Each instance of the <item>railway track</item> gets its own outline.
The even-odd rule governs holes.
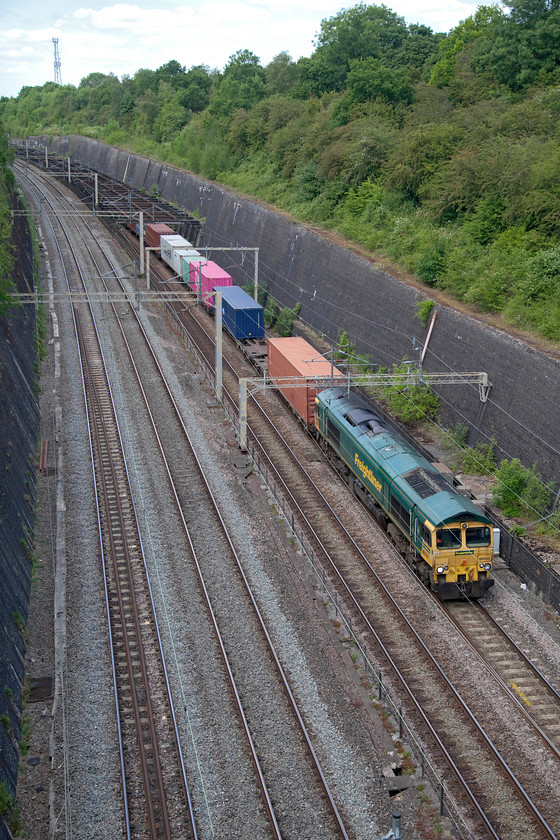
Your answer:
[[[430,752],[444,757],[447,767],[439,763],[446,790],[479,826],[477,830],[493,837],[523,837],[527,831],[532,836],[555,837],[556,808],[543,796],[542,783],[521,749],[512,744],[511,735],[500,732],[500,726],[493,726],[482,698],[472,702],[470,686],[461,676],[461,665],[448,656],[442,656],[443,668],[431,653],[434,635],[417,610],[401,610],[396,602],[404,599],[395,589],[395,558],[387,565],[387,546],[378,548],[383,560],[377,563],[370,535],[353,540],[335,514],[326,497],[333,497],[329,481],[319,477],[325,468],[316,468],[318,453],[309,439],[298,437],[288,446],[282,438],[289,424],[278,415],[268,399],[256,401],[264,413],[251,412],[250,429],[254,456],[266,469],[276,487],[288,500],[316,556],[322,556],[330,576],[336,576],[356,623],[360,622],[367,651],[376,650],[376,656],[401,684],[400,690],[408,695],[408,713],[426,740],[431,739]],[[235,418],[237,409],[235,399],[237,377],[248,374],[245,362],[239,362],[229,349],[225,354],[237,371],[224,373],[224,384]],[[211,337],[200,327],[200,318],[194,318],[189,329],[210,372],[214,353]],[[399,579],[407,578],[401,563],[397,562]],[[558,701],[553,699],[552,715],[558,714]],[[274,422],[265,418],[264,411],[274,413]],[[310,481],[311,473],[321,489]],[[283,426],[281,434],[274,425]]]
[[[83,374],[84,401],[87,407],[92,461],[95,475],[97,508],[105,582],[106,606],[112,650],[112,661],[122,779],[124,837],[147,838],[197,837],[187,782],[181,759],[181,749],[158,630],[151,591],[115,409],[92,308],[81,306],[72,309]],[[72,290],[71,279],[75,273],[68,262],[72,256],[84,291],[86,287],[67,229],[60,225],[63,244],[60,251],[68,267],[65,272],[68,291]],[[178,799],[187,805],[178,807]]]
[[[511,696],[521,713],[540,736],[554,758],[560,761],[560,695],[529,657],[479,603],[457,602],[446,605],[447,612],[463,636],[481,658],[488,670]]]
[[[171,717],[169,703],[161,691],[162,673],[157,645],[157,630],[147,579],[143,571],[143,553],[127,476],[127,466],[122,454],[114,408],[95,330],[91,321],[84,326],[77,311],[76,326],[84,373],[84,384],[91,423],[94,460],[98,479],[101,529],[104,549],[108,609],[119,713],[119,725],[125,782],[124,786],[126,837],[173,838],[164,774],[164,759],[169,762],[170,754],[162,755],[158,745],[165,742],[169,734],[157,727],[156,722]],[[192,827],[188,836],[197,837]]]
[[[245,599],[250,601],[249,608],[244,607],[245,623],[251,626],[256,620],[259,629],[250,631],[248,636],[255,647],[258,631],[269,652],[261,654],[260,660],[272,659],[275,668],[280,677],[281,694],[288,699],[291,712],[281,711],[281,717],[295,716],[299,733],[296,740],[305,744],[307,757],[298,759],[312,764],[315,777],[319,785],[318,793],[312,796],[309,788],[297,807],[314,811],[313,821],[319,817],[324,828],[332,823],[327,836],[347,838],[348,834],[312,744],[313,737],[308,731],[298,705],[262,617],[238,556],[194,451],[170,389],[151,349],[150,353],[153,369],[140,373],[133,359],[139,358],[138,331],[131,339],[132,330],[123,324],[122,316],[119,323],[131,367],[142,391],[146,411],[149,416],[167,474],[170,487],[185,527],[185,532],[189,547],[207,603],[237,706],[239,718],[243,721],[273,836],[282,837],[275,814],[278,803],[284,813],[290,805],[276,782],[273,794],[268,793],[269,779],[279,776],[274,766],[278,761],[278,753],[283,751],[283,746],[277,745],[276,752],[264,741],[257,748],[254,743],[257,739],[251,732],[251,717],[256,717],[256,710],[246,711],[252,704],[245,699],[242,705],[234,674],[242,671],[240,663],[235,661],[235,650],[239,643],[232,638],[226,642],[216,616],[223,591],[216,590],[211,597],[212,584],[208,582],[212,571],[203,569],[208,553],[198,547],[207,537],[208,533],[215,534],[221,531],[230,561],[236,563],[238,576],[245,590]],[[205,494],[213,507],[212,522],[205,521],[197,534],[197,525],[203,517],[198,510],[196,518],[197,524],[186,521],[195,501],[198,505]],[[157,397],[146,395],[142,381],[147,382],[152,378],[155,370],[162,389]],[[286,768],[286,774],[281,780],[281,785],[291,792],[289,796],[296,801],[302,794],[286,783],[289,772]],[[170,456],[177,451],[177,433],[182,439],[182,457],[179,464]],[[277,690],[270,687],[259,695],[261,708]],[[169,409],[174,412],[178,431],[170,432]],[[144,353],[149,344],[147,334],[142,330]],[[269,714],[272,719],[280,714],[278,709],[271,708]],[[237,640],[241,635],[242,627],[238,627],[232,634]],[[246,698],[252,692],[246,685],[242,691]],[[110,496],[116,498],[122,496],[122,488]],[[215,562],[216,538],[213,537],[214,553],[211,559]],[[263,772],[261,765],[264,758],[268,765]],[[151,740],[156,743],[159,734],[155,733]],[[158,826],[164,820],[156,815]],[[93,368],[98,369],[101,365],[95,361]],[[103,451],[115,448],[107,444]],[[248,608],[253,618],[246,617]],[[125,597],[116,597],[121,604]],[[168,836],[187,836],[173,833]],[[121,514],[115,514],[117,519],[121,520]],[[112,510],[112,500],[108,506]],[[117,551],[113,546],[111,553]],[[297,836],[305,837],[303,832]]]
[[[478,690],[474,705],[465,703],[460,691],[439,680],[446,678],[443,669],[451,673],[460,648],[454,639],[450,657],[444,649],[450,638],[448,628],[434,628],[422,623],[422,614],[427,608],[424,600],[407,607],[407,616],[395,603],[403,593],[391,593],[398,575],[401,588],[405,579],[402,569],[395,575],[395,566],[380,543],[374,542],[370,533],[360,537],[364,550],[342,530],[334,540],[332,504],[323,501],[338,494],[324,476],[316,451],[308,440],[297,438],[289,455],[277,432],[263,419],[252,419],[254,445],[261,444],[258,457],[263,459],[274,450],[274,458],[267,468],[290,502],[318,556],[321,551],[330,576],[339,578],[337,585],[346,587],[344,598],[361,626],[357,632],[367,639],[368,650],[373,653],[375,643],[377,661],[383,661],[392,681],[400,681],[409,698],[406,713],[424,733],[423,738],[432,738],[431,750],[445,757],[448,767],[442,770],[446,788],[465,809],[480,835],[514,838],[524,836],[554,837],[554,799],[544,802],[543,783],[519,742],[511,743],[511,732],[493,731],[489,737],[482,726],[474,736],[479,719],[491,725],[487,698]],[[210,341],[199,334],[200,343],[207,342],[207,366],[211,371],[213,352]],[[290,424],[279,412],[274,421],[285,433]],[[437,661],[428,655],[436,640],[442,646]],[[236,378],[228,374],[227,388],[236,391]],[[309,484],[310,474],[321,487],[320,493]],[[460,662],[452,678],[460,686]],[[515,768],[509,767],[501,754],[510,755]],[[315,500],[311,511],[308,499],[312,494]],[[464,684],[463,693],[467,694],[470,686]],[[411,633],[417,648],[411,647]],[[272,401],[267,398],[267,411]],[[293,453],[297,447],[299,459]]]

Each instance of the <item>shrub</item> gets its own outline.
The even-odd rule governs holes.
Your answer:
[[[429,320],[435,305],[434,300],[426,299],[417,303],[417,316],[424,326],[427,326]]]
[[[503,460],[496,474],[498,485],[493,494],[493,500],[496,505],[503,510],[504,514],[511,517],[525,515],[535,519],[544,516],[550,504],[552,495],[552,484],[543,484],[540,473],[536,469],[536,464],[530,469],[526,469],[516,457],[511,461]]]
[[[526,471],[517,458],[516,458],[511,461],[504,459],[501,463],[496,475],[497,481],[497,486],[493,493],[493,501],[506,515],[512,517],[520,515],[522,508],[521,500],[526,486]]]
[[[355,356],[355,344],[349,340],[346,330],[338,334],[337,345],[335,349],[335,357],[340,360],[350,363]]]
[[[20,818],[19,809],[14,807],[13,797],[7,787],[3,779],[0,783],[0,815],[5,821],[13,836],[20,836],[23,828],[23,825]]]
[[[480,442],[473,448],[467,447],[461,456],[461,467],[463,471],[469,474],[487,475],[493,473],[495,468],[495,459],[494,452],[496,441],[492,438],[488,444]]]
[[[447,262],[445,250],[439,245],[425,253],[419,258],[416,270],[417,275],[428,285],[431,286],[435,285],[439,277],[445,272]]]
[[[544,516],[549,508],[552,501],[553,483],[544,484],[540,473],[536,469],[536,464],[534,464],[531,470],[528,471],[526,485],[523,498],[524,504],[527,510],[527,514],[533,518]]]
[[[278,307],[276,303],[271,296],[267,301],[266,307],[264,309],[264,321],[266,326],[272,328],[276,323],[278,315]]]
[[[12,807],[13,803],[13,798],[7,787],[5,782],[2,780],[0,783],[0,815],[4,817]]]
[[[276,328],[280,335],[280,336],[287,337],[292,334],[293,323],[297,316],[301,308],[300,302],[292,309],[286,308],[282,309],[276,321]]]
[[[409,365],[404,363],[399,366],[393,365],[393,381],[388,385],[377,386],[376,390],[387,403],[390,409],[398,419],[404,422],[412,422],[436,417],[439,405],[439,400],[436,394],[424,384],[412,381],[410,376]],[[379,369],[380,374],[384,371]]]
[[[454,428],[450,435],[451,438],[456,445],[462,448],[466,446],[468,438],[469,431],[468,426],[465,426],[459,423]]]

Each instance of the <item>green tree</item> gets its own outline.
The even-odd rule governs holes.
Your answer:
[[[209,110],[214,115],[229,116],[238,108],[248,109],[265,96],[265,73],[257,56],[249,50],[240,50],[231,56],[225,68],[215,96],[210,99]]]
[[[557,45],[560,38],[560,9],[557,3],[545,0],[517,1],[506,4],[511,8],[510,16],[501,15],[494,18],[485,38],[480,41],[473,60],[473,65],[476,70],[490,69],[499,83],[515,91],[520,91],[540,80],[557,78],[559,65]]]
[[[413,100],[413,89],[404,71],[391,69],[375,58],[370,57],[362,59],[358,59],[350,61],[350,69],[347,79],[348,90],[354,102],[362,102],[379,99],[391,105],[395,105],[399,103],[408,104]]]
[[[155,71],[148,69],[139,69],[132,78],[132,84],[135,97],[139,97],[149,89],[157,87],[157,79]]]
[[[410,33],[403,18],[397,15],[384,6],[368,5],[361,3],[352,8],[344,10],[332,17],[321,22],[321,30],[316,40],[317,48],[312,60],[321,60],[330,76],[329,86],[326,90],[341,90],[345,83],[351,61],[357,59],[375,58],[389,64]]]
[[[0,122],[0,315],[5,315],[15,304],[10,293],[13,289],[12,273],[14,261],[11,240],[12,229],[9,200],[10,194],[15,185],[15,180],[10,165],[14,157],[14,152],[9,148],[7,131]]]
[[[176,89],[183,86],[184,80],[186,73],[185,67],[175,60],[172,60],[156,69],[155,74],[156,84],[162,81],[168,82]]]
[[[458,57],[467,45],[488,31],[491,25],[502,19],[502,14],[496,6],[480,6],[474,15],[469,16],[450,32],[448,36],[439,42],[439,49],[440,57],[433,67],[430,78],[430,84],[439,85],[449,84],[453,78]]]
[[[158,112],[157,116],[154,120],[152,132],[154,139],[158,142],[162,142],[169,141],[188,121],[188,114],[186,110],[180,103],[180,95],[172,86],[169,82],[161,81],[159,85],[157,98]]]
[[[298,66],[292,59],[288,52],[282,51],[272,59],[270,63],[265,67],[266,90],[268,94],[286,94],[293,88],[299,76],[299,70]]]
[[[112,78],[117,78],[112,74],[106,74],[99,72],[93,72],[82,78],[79,84],[79,88],[99,88],[106,85],[107,81]]]
[[[149,87],[138,100],[135,110],[135,127],[144,135],[150,138],[154,136],[154,128],[159,112],[160,105],[157,93]]]
[[[558,10],[560,7],[558,0],[505,0],[504,5],[511,9],[511,19],[516,23],[520,24],[531,23],[537,20],[544,20],[548,18],[551,12]]]
[[[180,104],[194,113],[203,111],[208,106],[210,99],[210,94],[212,87],[212,80],[207,66],[203,65],[198,65],[192,67],[186,72],[180,89],[179,100]]]
[[[408,25],[409,36],[401,44],[395,52],[391,62],[392,66],[401,68],[407,71],[410,76],[418,76],[418,72],[422,70],[438,53],[439,42],[443,39],[444,35],[435,35],[428,26],[417,24]]]
[[[326,92],[338,89],[339,85],[337,73],[325,55],[316,52],[310,57],[301,57],[297,63],[298,79],[293,89],[293,96],[305,100],[312,96],[318,97]]]

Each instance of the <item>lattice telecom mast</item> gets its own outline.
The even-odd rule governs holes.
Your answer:
[[[58,38],[53,37],[52,40],[54,47],[54,79],[55,83],[62,85],[61,72],[61,64],[58,47]]]

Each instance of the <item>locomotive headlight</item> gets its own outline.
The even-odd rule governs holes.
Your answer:
[[[440,565],[436,567],[437,574],[443,574],[445,571],[445,567],[441,565]]]
[[[484,568],[487,572],[488,571],[491,569],[491,563],[487,563],[485,565],[484,563]]]

